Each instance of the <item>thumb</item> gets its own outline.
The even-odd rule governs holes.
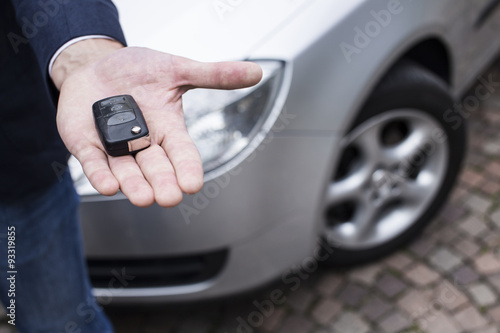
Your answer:
[[[176,68],[178,76],[183,83],[182,85],[191,88],[228,89],[238,89],[252,86],[260,82],[262,75],[262,70],[260,66],[255,63],[246,61],[234,62],[227,62],[207,63],[199,62],[184,58],[182,58],[181,63]]]

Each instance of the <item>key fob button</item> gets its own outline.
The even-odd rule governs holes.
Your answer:
[[[107,106],[119,103],[122,103],[126,101],[126,100],[124,97],[120,96],[116,97],[114,97],[106,99],[100,102],[101,107],[107,107]]]
[[[110,117],[107,121],[107,125],[111,126],[114,125],[122,124],[136,119],[135,113],[130,111],[128,112],[121,112],[114,115]]]
[[[124,111],[128,109],[130,109],[130,107],[124,104],[116,104],[111,107],[111,111],[114,112]]]

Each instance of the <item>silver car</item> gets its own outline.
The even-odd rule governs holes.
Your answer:
[[[338,265],[362,263],[385,255],[406,243],[424,228],[444,203],[457,178],[466,147],[465,120],[500,84],[496,77],[480,73],[494,58],[500,48],[500,1],[492,0],[251,0],[212,0],[154,1],[115,0],[129,45],[144,46],[204,61],[251,60],[261,64],[265,77],[256,87],[235,91],[198,90],[187,93],[183,100],[187,125],[204,161],[205,185],[200,193],[186,197],[178,207],[165,209],[155,205],[146,209],[133,207],[121,193],[113,197],[100,197],[89,184],[75,159],[70,162],[75,184],[82,198],[81,215],[87,257],[95,294],[103,300],[118,302],[160,302],[211,298],[248,290],[280,277],[287,283],[314,271],[320,262]]]

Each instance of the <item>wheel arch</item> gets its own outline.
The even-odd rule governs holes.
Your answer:
[[[423,66],[438,76],[449,85],[451,85],[453,67],[452,66],[451,56],[447,45],[439,37],[430,37],[419,41],[401,56],[396,62],[405,59],[409,59]]]
[[[454,69],[452,52],[444,39],[435,34],[429,34],[420,37],[407,45],[403,46],[399,45],[400,49],[394,49],[392,54],[389,59],[382,72],[377,74],[375,82],[369,83],[370,87],[363,99],[362,103],[357,107],[353,117],[352,116],[346,131],[347,133],[356,122],[359,112],[363,109],[373,93],[383,80],[387,74],[391,72],[398,63],[405,60],[410,60],[427,69],[441,78],[446,85],[451,88],[453,85]]]

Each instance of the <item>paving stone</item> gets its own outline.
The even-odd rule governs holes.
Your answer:
[[[287,318],[284,322],[282,328],[277,332],[282,333],[306,333],[311,331],[314,325],[312,322],[305,318],[301,316],[294,315]]]
[[[240,323],[236,322],[235,318],[230,318],[225,315],[224,316],[223,321],[219,323],[215,331],[217,333],[228,333],[237,332],[239,324]],[[240,331],[244,332],[242,327],[240,325]],[[254,329],[250,326],[249,325],[250,329]],[[116,331],[121,333],[123,333],[120,331]],[[244,319],[240,319],[243,320],[244,322]],[[249,331],[248,328],[247,331]],[[244,324],[247,325],[249,324]],[[162,332],[157,332],[160,333]]]
[[[491,156],[487,156],[481,153],[482,147],[482,145],[474,149],[478,151],[477,152],[473,151],[469,156],[470,166],[475,168],[476,169],[482,169],[486,163],[490,160]],[[477,186],[473,188],[470,189],[475,190],[484,186],[485,182],[488,182],[491,177],[483,171],[480,172],[484,173],[485,180]]]
[[[500,293],[500,274],[496,274],[494,275],[488,276],[488,280],[498,293],[499,291]]]
[[[286,317],[286,312],[284,308],[280,307],[276,308],[274,312],[268,317],[267,317],[262,325],[261,330],[265,332],[276,332],[278,328],[282,325],[283,322]]]
[[[475,333],[499,333],[498,328],[493,327],[489,327],[487,328],[482,329],[472,332]]]
[[[342,283],[342,278],[337,274],[328,273],[321,277],[318,282],[315,288],[315,289],[323,295],[333,295],[339,288]]]
[[[500,183],[496,181],[492,180],[490,180],[483,184],[482,189],[483,193],[484,191],[487,195],[491,195],[492,196],[498,194],[498,193],[500,190]]]
[[[342,307],[340,303],[329,299],[323,299],[315,306],[311,313],[312,316],[315,321],[321,324],[325,324],[329,322],[341,311]]]
[[[493,162],[489,162],[486,166],[486,171],[495,176],[498,178],[500,177],[500,162],[496,161],[491,161]]]
[[[479,276],[475,271],[468,266],[464,265],[456,270],[452,275],[453,277],[453,281],[461,286],[466,286],[478,280]]]
[[[460,182],[455,185],[455,190],[451,193],[449,201],[450,202],[454,204],[463,204],[463,203],[467,198],[470,192],[470,190],[463,187],[460,183]]]
[[[179,327],[176,331],[178,333],[190,333],[195,332],[204,333],[208,333],[212,330],[213,324],[211,320],[204,318],[191,318],[187,319],[184,319],[181,323]],[[165,331],[165,328],[164,330],[162,326],[162,330]],[[159,328],[154,328],[157,329]]]
[[[474,256],[480,251],[480,247],[475,243],[471,241],[468,239],[463,239],[456,243],[455,243],[454,247],[457,252],[464,256],[468,258],[470,258]]]
[[[482,328],[488,324],[487,320],[473,307],[469,306],[456,314],[455,318],[465,330],[476,330]]]
[[[490,216],[491,221],[492,219],[493,224],[499,228],[500,228],[500,209],[496,209]]]
[[[462,331],[456,321],[447,314],[440,311],[434,311],[428,313],[425,317],[418,320],[418,324],[421,329],[426,333],[461,333]]]
[[[435,246],[436,241],[424,235],[415,241],[409,246],[409,250],[416,255],[421,258],[423,258],[427,256]]]
[[[377,283],[377,287],[387,296],[389,297],[393,297],[398,294],[407,287],[407,285],[399,279],[394,276],[395,275],[390,274],[385,274]]]
[[[461,258],[446,248],[441,248],[431,254],[429,261],[434,265],[434,267],[441,271],[449,271],[461,264]]]
[[[490,112],[485,115],[488,122],[491,123],[497,123],[499,116],[500,115]],[[490,108],[496,108],[495,98],[492,96],[490,99],[483,102],[483,106]]]
[[[290,293],[287,297],[287,304],[297,312],[303,312],[308,309],[311,304],[315,299],[315,295],[310,290],[304,289],[300,289]]]
[[[446,244],[450,243],[456,239],[457,239],[459,235],[457,231],[454,229],[447,226],[444,226],[440,228],[440,230],[436,233],[436,237],[441,241],[439,242]]]
[[[479,283],[481,284],[475,284],[469,287],[468,290],[469,292],[472,296],[475,301],[481,306],[488,306],[493,304],[496,302],[497,298],[494,292],[490,287],[485,284]]]
[[[264,324],[257,322],[263,319],[265,324],[265,316],[260,317],[260,314],[250,300],[244,300],[239,302],[231,302],[231,304],[227,304],[223,310],[223,315],[217,328],[218,333],[222,333],[237,332],[238,328],[242,331],[256,329],[249,324],[249,321],[260,325],[259,328]],[[207,302],[207,306],[197,311],[200,312],[211,311],[213,307]],[[177,321],[182,316],[177,314]],[[191,320],[195,320],[195,318],[191,318]]]
[[[400,311],[396,311],[388,316],[379,323],[380,327],[387,333],[395,333],[401,331],[401,330],[409,328],[412,324],[410,320],[399,312]]]
[[[488,210],[491,205],[491,201],[482,196],[477,195],[475,194],[471,194],[468,199],[465,203],[466,207],[470,209],[472,211],[478,214],[483,214],[487,213]]]
[[[377,264],[370,265],[354,269],[354,270],[350,272],[349,277],[353,280],[364,283],[365,284],[370,286],[374,283],[378,274],[382,269],[381,265],[377,263]]]
[[[401,271],[408,267],[409,265],[413,263],[413,259],[409,256],[406,254],[402,252],[397,252],[397,253],[391,256],[387,259],[385,261],[386,264],[390,267],[396,270]]]
[[[120,317],[120,321],[114,324],[115,330],[119,332],[124,331],[134,331],[138,332],[141,328],[141,325],[144,321],[144,315],[137,313],[133,314],[127,311]],[[109,316],[112,321],[114,321],[114,319],[117,314],[112,312]],[[162,326],[166,326],[163,324],[162,322]],[[146,325],[146,329],[147,327],[149,325]]]
[[[368,324],[358,315],[354,313],[350,312],[343,312],[337,321],[333,324],[333,328],[335,333],[368,333],[370,330]]]
[[[350,306],[356,306],[360,304],[363,298],[367,294],[367,290],[353,283],[350,283],[341,291],[336,299]]]
[[[490,155],[500,155],[500,143],[495,142],[491,141],[492,142],[488,142],[483,145],[482,150],[485,154]]]
[[[445,221],[454,223],[463,216],[465,215],[465,211],[462,205],[451,204],[447,204],[443,209],[440,214],[440,215]]]
[[[500,324],[500,306],[496,306],[488,311],[489,316],[490,316],[495,324]]]
[[[468,302],[468,298],[456,287],[447,281],[444,281],[435,288],[434,292],[431,296],[431,303],[430,308],[436,308],[443,307],[448,310],[452,311],[460,307]]]
[[[373,321],[377,320],[380,317],[386,313],[392,308],[391,304],[377,296],[372,296],[363,306],[360,311],[365,317]]]
[[[402,297],[400,299],[397,304],[402,309],[408,314],[411,319],[415,320],[423,316],[431,310],[432,304],[422,291],[412,290]]]
[[[465,169],[462,173],[460,179],[465,182],[468,186],[475,187],[479,186],[484,180],[484,178],[483,174],[470,169]]]
[[[500,183],[491,180],[483,184],[482,189],[486,194],[491,195],[496,195],[500,190]]]
[[[407,279],[411,281],[417,285],[422,287],[434,282],[439,279],[440,275],[433,270],[422,264],[417,264],[415,267],[407,271],[405,275]]]
[[[492,253],[489,252],[482,255],[481,255],[474,260],[475,267],[478,272],[482,274],[491,274],[495,273],[500,272],[500,261],[497,256],[496,256]]]
[[[0,328],[0,333],[13,333],[18,331],[16,330],[11,330],[11,328],[6,325],[7,326],[1,327]],[[167,331],[166,333],[168,333]]]
[[[485,236],[481,237],[482,242],[489,248],[496,248],[500,246],[500,233],[499,235],[497,231],[492,232],[491,229]]]
[[[463,232],[473,237],[477,237],[478,236],[487,230],[487,227],[486,227],[484,222],[477,217],[475,216],[468,216],[465,220],[458,225],[458,229]]]

